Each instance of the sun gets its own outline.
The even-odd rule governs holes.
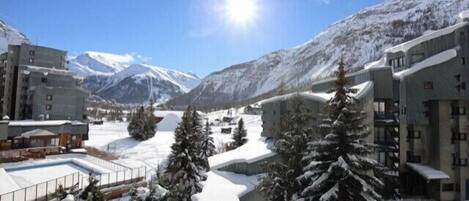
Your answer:
[[[256,0],[226,0],[225,7],[225,11],[227,16],[230,21],[236,24],[243,25],[248,24],[254,21],[255,18],[258,11],[257,12],[257,7]]]

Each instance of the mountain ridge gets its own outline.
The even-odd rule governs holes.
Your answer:
[[[209,75],[203,79],[201,84],[188,93],[168,101],[168,105],[181,106],[190,104],[200,106],[221,105],[240,102],[271,94],[284,82],[288,87],[302,86],[315,80],[329,76],[333,71],[336,63],[342,56],[350,67],[356,69],[362,68],[366,64],[381,58],[385,49],[398,44],[420,36],[426,31],[440,29],[456,23],[460,11],[469,9],[469,1],[459,0],[387,0],[379,4],[365,8],[343,19],[333,23],[324,30],[306,42],[288,49],[277,50],[253,60],[233,65]]]

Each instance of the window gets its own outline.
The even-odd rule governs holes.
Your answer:
[[[406,153],[407,157],[407,161],[409,162],[420,163],[421,161],[421,157],[417,155],[413,155],[412,152],[408,151]]]
[[[452,183],[445,183],[447,184],[442,184],[442,191],[446,192],[450,191],[454,191],[454,184]]]
[[[424,84],[424,89],[429,89],[427,90],[433,89],[433,82],[431,81],[425,81]]]
[[[35,51],[34,50],[30,50],[29,53],[30,56],[34,56],[35,55]]]
[[[385,129],[384,127],[375,127],[375,140],[377,143],[381,143],[385,142],[386,138],[386,134]]]
[[[454,129],[452,129],[452,136],[451,140],[453,144],[456,141],[466,141],[467,139],[467,133],[463,133],[458,131]]]
[[[378,162],[383,165],[387,164],[386,163],[386,152],[379,152],[378,155]]]
[[[30,58],[29,61],[29,63],[34,63],[34,58]]]
[[[47,95],[46,98],[49,102],[50,101],[52,100],[52,95]]]
[[[374,104],[374,111],[377,113],[385,113],[385,102],[383,101],[375,101]]]
[[[413,126],[414,125],[409,125],[407,129],[408,130],[408,134],[407,138],[410,140],[411,139],[421,139],[421,131],[419,130],[415,130]]]
[[[47,83],[47,78],[45,77],[41,77],[41,82],[43,83]]]
[[[457,80],[459,82],[461,79],[461,75],[459,74],[455,75],[456,82]]]
[[[52,105],[48,104],[46,106],[46,110],[50,111],[52,109]]]
[[[461,57],[461,61],[460,59],[462,65],[465,65],[465,57]]]
[[[460,158],[459,154],[452,154],[453,161],[452,165],[455,166],[465,166],[463,167],[467,166],[467,158]]]

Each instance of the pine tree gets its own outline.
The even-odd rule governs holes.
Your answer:
[[[193,130],[192,124],[193,124],[191,108],[189,106],[184,113],[182,119],[175,131],[175,141],[171,147],[172,151],[168,158],[168,165],[166,169],[169,179],[169,192],[168,199],[176,201],[190,201],[192,195],[201,191],[202,187],[200,181],[204,179],[201,172],[202,168],[197,165],[198,161],[198,156],[195,155],[198,153],[198,145],[192,140],[195,138],[192,132]]]
[[[91,175],[91,172],[88,179],[89,184],[88,184],[80,195],[80,199],[90,201],[104,201],[104,197],[97,186],[97,185],[99,182],[99,180],[98,180]]]
[[[233,137],[234,142],[232,142],[231,147],[232,148],[234,149],[239,147],[246,143],[247,141],[247,137],[246,139],[247,133],[247,132],[245,128],[244,127],[244,122],[242,118],[241,118],[238,123],[238,127],[234,130]]]
[[[344,201],[359,201],[382,200],[382,196],[379,193],[383,185],[381,181],[373,175],[373,171],[378,171],[379,164],[368,156],[372,153],[372,145],[365,142],[365,138],[369,135],[369,128],[362,123],[366,116],[357,106],[358,100],[351,96],[357,91],[348,87],[349,82],[345,77],[344,63],[340,62],[336,75],[335,86],[330,90],[336,94],[328,101],[328,111],[320,126],[328,133],[322,139],[313,142],[308,146],[310,151],[304,159],[307,164],[304,169],[304,174],[298,178],[299,180],[306,183],[301,195],[303,200],[312,201],[331,201],[335,200]]]
[[[202,166],[203,166],[206,171],[208,171],[210,168],[208,160],[208,156],[209,157],[215,154],[215,148],[216,148],[214,144],[213,139],[210,135],[211,135],[211,130],[209,122],[207,120],[205,127],[202,140],[201,141],[201,150],[203,162]]]
[[[194,107],[191,112],[192,112],[191,121],[191,130],[190,130],[192,138],[192,142],[193,142],[196,148],[195,153],[195,158],[196,164],[198,167],[202,167],[202,169],[207,169],[206,164],[207,157],[204,157],[203,148],[203,142],[205,139],[202,125],[201,118],[196,108]]]
[[[301,176],[304,165],[303,158],[307,147],[307,143],[311,137],[314,125],[308,125],[308,124],[312,118],[299,96],[295,96],[292,101],[293,109],[292,111],[287,113],[283,118],[281,127],[284,131],[279,135],[278,139],[274,144],[273,150],[279,155],[280,160],[266,165],[266,169],[267,175],[261,179],[258,189],[266,196],[268,201],[286,201],[296,197],[300,194],[301,190],[300,183],[295,179],[300,176]]]
[[[143,106],[139,108],[138,108],[135,115],[132,115],[131,119],[127,128],[130,136],[137,140],[142,141],[146,140],[153,137],[155,135],[156,131],[156,119],[152,113],[147,111],[146,112]]]

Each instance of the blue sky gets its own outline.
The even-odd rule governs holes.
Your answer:
[[[255,16],[247,23],[236,23],[228,19],[226,12],[222,9],[226,0],[0,0],[0,18],[25,34],[36,44],[67,50],[70,55],[76,55],[89,50],[124,54],[128,53],[139,55],[147,63],[194,73],[202,77],[210,73],[238,63],[251,60],[278,49],[293,47],[309,40],[332,23],[354,13],[362,8],[382,2],[382,0],[254,0],[256,4]]]

